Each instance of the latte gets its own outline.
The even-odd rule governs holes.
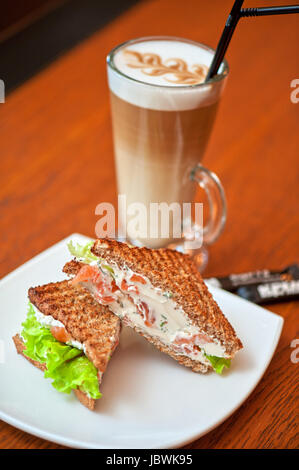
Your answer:
[[[205,46],[186,40],[155,38],[132,41],[115,49],[108,58],[108,77],[111,94],[112,117],[118,192],[126,195],[127,203],[139,202],[148,207],[151,202],[181,203],[193,201],[196,190],[196,184],[190,181],[190,172],[202,159],[214,121],[219,99],[223,86],[224,80],[204,84],[204,81],[213,56],[213,51]],[[167,238],[152,238],[149,236],[133,241],[153,248],[165,246],[174,241],[171,235]]]

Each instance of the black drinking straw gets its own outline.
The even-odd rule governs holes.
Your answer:
[[[299,13],[299,5],[265,7],[241,9],[244,0],[236,0],[228,17],[222,34],[219,42],[211,65],[206,78],[206,81],[210,80],[214,75],[216,75],[225,55],[227,49],[236,26],[240,18],[245,17],[261,16],[281,14]]]

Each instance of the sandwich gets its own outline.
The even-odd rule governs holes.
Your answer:
[[[132,328],[160,350],[194,371],[204,373],[212,369],[220,374],[224,368],[230,366],[230,362],[238,350],[242,349],[242,344],[235,331],[213,298],[191,258],[187,255],[168,249],[153,249],[133,247],[110,239],[99,239],[84,246],[69,244],[69,251],[76,257],[64,266],[63,270],[72,277],[70,284],[84,286],[101,305],[107,306],[126,325]]]
[[[21,333],[14,336],[13,339],[18,353],[44,372],[44,377],[52,379],[52,384],[58,391],[70,394],[72,390],[81,403],[91,410],[95,407],[96,400],[102,397],[99,388],[103,374],[119,340],[120,328],[120,321],[108,308],[95,301],[88,291],[79,285],[73,286],[66,280],[61,282],[51,283],[33,288],[28,290],[29,303],[27,317],[22,324],[23,328]]]

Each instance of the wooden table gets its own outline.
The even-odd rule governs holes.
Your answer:
[[[58,60],[10,95],[6,103],[0,105],[0,185],[1,229],[0,276],[3,276],[47,247],[73,232],[78,232],[93,236],[97,217],[94,213],[96,205],[102,201],[116,202],[116,194],[108,94],[105,67],[105,56],[113,46],[130,38],[146,35],[173,35],[190,38],[215,46],[219,37],[232,1],[228,0],[200,1],[159,0],[142,2]],[[226,191],[228,203],[228,219],[225,232],[210,251],[210,260],[206,275],[219,275],[261,268],[280,268],[298,259],[298,140],[299,106],[290,101],[290,82],[298,76],[298,38],[299,16],[292,16],[244,19],[238,27],[227,55],[231,72],[204,163],[220,176]],[[272,305],[268,308],[284,316],[285,324],[276,353],[264,377],[244,405],[219,427],[187,447],[194,448],[296,448],[299,444],[296,425],[298,365],[290,361],[291,341],[298,336],[298,302]],[[55,448],[59,446],[27,434],[0,421],[0,448]],[[253,2],[254,6],[281,3],[264,0]]]

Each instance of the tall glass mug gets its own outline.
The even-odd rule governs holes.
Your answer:
[[[206,262],[206,250],[200,246],[202,240],[204,246],[215,241],[223,229],[226,218],[226,206],[224,192],[218,177],[200,164],[213,126],[219,101],[228,73],[228,64],[223,62],[218,75],[206,84],[204,80],[215,50],[204,45],[189,40],[172,37],[147,37],[126,42],[113,49],[107,59],[111,105],[118,192],[125,200],[126,210],[122,211],[120,222],[129,242],[154,248],[170,247],[194,254],[202,269]],[[188,208],[194,200],[198,185],[206,191],[209,210],[208,220],[203,227],[198,218],[190,224],[191,214]]]

